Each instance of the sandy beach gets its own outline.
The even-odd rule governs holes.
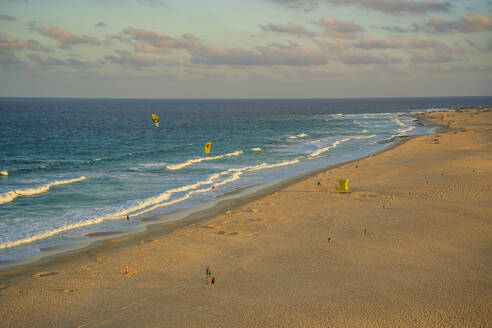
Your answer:
[[[438,134],[411,138],[382,153],[338,166],[242,200],[237,204],[231,203],[178,222],[154,225],[146,232],[99,242],[87,249],[66,254],[35,264],[0,272],[0,320],[2,327],[434,327],[491,327],[492,320],[492,110],[485,108],[423,114],[434,124],[444,126]],[[335,185],[340,178],[349,178],[349,192],[335,192]],[[205,274],[208,265],[216,284],[212,287]]]

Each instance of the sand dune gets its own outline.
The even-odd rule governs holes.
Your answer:
[[[340,166],[283,187],[261,198],[216,213],[210,218],[194,218],[176,223],[162,224],[143,234],[114,239],[87,250],[61,256],[44,263],[3,272],[0,276],[0,316],[4,327],[376,327],[492,327],[492,112],[489,108],[448,112],[442,122],[440,113],[425,114],[430,120],[446,128],[438,134],[413,138],[388,151]],[[351,187],[347,193],[334,193],[334,185],[339,178],[349,178]],[[205,270],[208,265],[217,281],[214,289],[206,282]],[[133,274],[123,274],[127,265]]]

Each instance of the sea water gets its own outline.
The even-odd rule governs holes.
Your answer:
[[[86,233],[127,230],[139,225],[144,218],[210,202],[225,193],[245,187],[279,180],[333,164],[366,156],[379,150],[396,137],[430,133],[432,128],[420,125],[407,113],[428,110],[492,105],[492,97],[432,98],[296,100],[173,100],[0,98],[0,261],[12,261],[37,255],[45,248],[87,239]],[[150,117],[151,112],[160,115],[160,127],[155,127]],[[205,142],[212,142],[211,152],[207,156],[203,150]]]

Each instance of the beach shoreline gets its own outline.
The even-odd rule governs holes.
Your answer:
[[[233,201],[227,199],[213,207],[187,216],[179,221],[156,223],[150,221],[147,231],[99,240],[85,248],[46,258],[37,263],[0,271],[0,314],[8,326],[16,326],[16,315],[30,313],[31,319],[17,326],[44,326],[48,312],[55,326],[108,326],[125,325],[156,326],[161,314],[154,311],[161,308],[171,326],[249,326],[253,325],[356,326],[427,326],[446,325],[483,326],[491,323],[490,269],[491,231],[490,185],[483,181],[490,181],[490,108],[427,113],[423,116],[442,129],[433,134],[406,138],[374,155],[313,171],[272,185]],[[218,284],[212,296],[200,276],[206,265],[219,274]],[[351,187],[347,193],[333,192],[337,177],[349,177]],[[121,272],[126,264],[136,273],[129,277]],[[33,297],[43,305],[35,308],[26,300]],[[145,303],[147,307],[134,310],[127,305]],[[64,311],[69,309],[75,313],[69,318]],[[213,308],[221,309],[213,316]],[[202,302],[201,297],[212,298]],[[128,313],[120,312],[125,306]]]
[[[13,270],[39,271],[39,266],[48,265],[52,261],[57,261],[59,256],[74,255],[79,252],[85,252],[101,247],[107,242],[112,243],[111,239],[126,238],[133,236],[138,239],[146,238],[145,234],[150,231],[162,230],[163,234],[169,228],[166,226],[176,224],[178,228],[188,224],[202,221],[229,210],[264,197],[303,180],[310,178],[323,172],[373,156],[389,150],[421,135],[395,136],[376,151],[366,156],[329,165],[294,176],[257,185],[249,186],[223,193],[217,197],[213,201],[187,208],[175,210],[168,213],[154,215],[141,219],[138,226],[123,230],[111,231],[96,231],[85,235],[90,238],[59,245],[43,248],[40,254],[22,259],[5,262],[0,262],[0,278],[3,272],[10,276],[9,272]],[[432,123],[426,117],[424,112],[413,112],[405,115],[413,117],[422,125],[431,126],[444,132],[447,127]],[[164,224],[166,229],[159,229]]]
[[[127,242],[129,238],[135,238],[135,243],[147,238],[152,234],[165,234],[188,225],[204,221],[225,212],[265,197],[282,189],[306,179],[311,178],[323,172],[379,154],[401,145],[411,139],[420,136],[402,136],[388,143],[377,151],[367,156],[330,165],[303,173],[296,176],[257,185],[250,186],[224,193],[211,202],[187,208],[176,210],[169,213],[154,215],[141,219],[139,225],[128,230],[95,232],[86,234],[90,238],[65,244],[43,248],[41,254],[23,259],[0,263],[0,279],[6,279],[24,274],[33,274],[38,271],[42,271],[52,263],[57,263],[65,257],[76,258],[78,253],[83,253],[95,251],[99,248],[104,249],[105,245],[115,243],[121,238]],[[251,189],[258,189],[252,193],[247,191]],[[234,194],[244,194],[236,198]]]

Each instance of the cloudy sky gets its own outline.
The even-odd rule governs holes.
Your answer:
[[[492,95],[492,1],[482,0],[150,0],[0,0],[0,96],[85,97],[184,98],[311,98]]]

